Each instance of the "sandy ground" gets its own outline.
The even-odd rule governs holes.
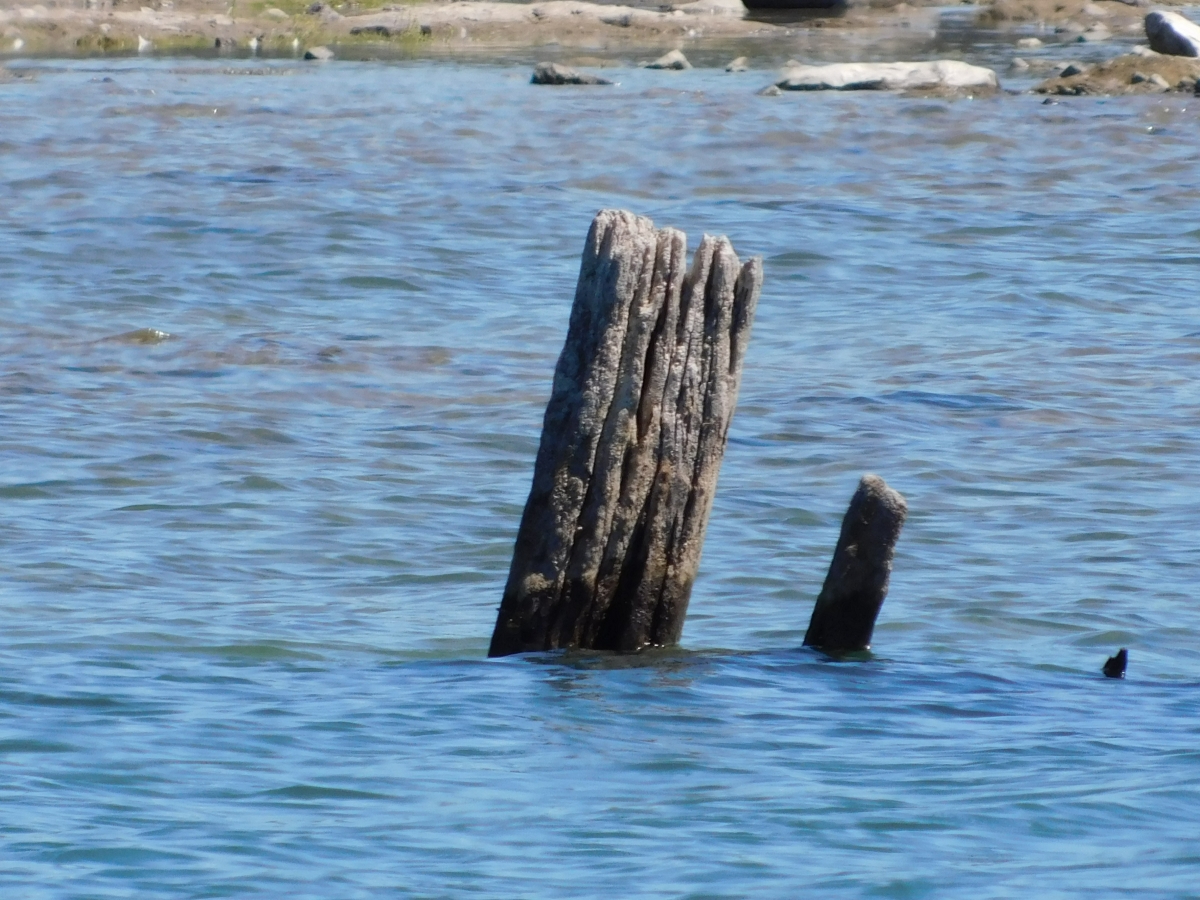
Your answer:
[[[1044,81],[1034,89],[1038,93],[1065,96],[1093,94],[1112,95],[1136,93],[1197,93],[1197,80],[1200,76],[1200,59],[1146,53],[1125,55],[1093,65],[1078,64]]]
[[[464,53],[498,47],[553,45],[589,49],[636,47],[671,49],[702,39],[769,37],[786,27],[750,18],[739,0],[697,0],[653,8],[560,0],[523,3],[489,2],[481,0],[360,6],[356,3],[315,4],[294,0],[242,3],[219,0],[142,0],[85,0],[47,0],[34,6],[0,0],[0,54],[81,55],[100,52],[186,52],[209,48],[254,47],[264,53],[290,53],[293,48],[333,43],[346,49],[370,44],[381,52],[414,54],[458,49]],[[811,27],[860,27],[902,17],[895,9],[875,10],[867,6],[860,11],[806,18]]]
[[[265,53],[289,52],[293,46],[374,44],[407,53],[443,49],[479,50],[495,45],[554,45],[587,48],[606,46],[685,47],[689,41],[708,39],[769,38],[794,29],[898,29],[922,26],[922,6],[934,6],[933,0],[849,0],[850,5],[838,11],[756,16],[747,14],[739,0],[698,0],[650,6],[650,0],[638,0],[629,6],[561,0],[522,3],[468,2],[383,3],[379,0],[315,3],[303,0],[51,0],[34,4],[0,0],[0,54],[81,55],[102,52],[184,52],[207,48],[253,46]],[[1139,23],[1146,10],[1114,0],[994,0],[979,6],[980,23],[992,27],[1031,22],[1076,24],[1081,31],[1099,22],[1116,31]]]

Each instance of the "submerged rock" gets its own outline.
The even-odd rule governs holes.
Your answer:
[[[691,64],[680,50],[676,49],[665,54],[653,62],[646,64],[644,68],[653,69],[687,70],[692,68]]]
[[[611,85],[611,81],[594,75],[578,72],[568,67],[549,62],[538,63],[531,78],[531,84],[546,85]]]
[[[731,61],[725,68],[726,72],[738,73],[747,71],[749,67],[747,57],[741,56]]]
[[[324,46],[316,46],[305,51],[304,56],[305,60],[327,61],[334,58],[333,52],[328,48]]]
[[[868,63],[847,63],[816,66],[799,65],[785,69],[782,78],[775,85],[784,90],[889,90],[999,88],[998,78],[993,70],[953,60],[939,60],[923,62]]]
[[[1189,57],[1200,57],[1200,26],[1180,14],[1172,12],[1156,11],[1148,14],[1144,21],[1145,29],[1151,49],[1162,54]]]

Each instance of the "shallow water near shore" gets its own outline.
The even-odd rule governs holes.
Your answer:
[[[1200,762],[1200,606],[1196,594],[1200,233],[1199,101],[1190,97],[944,100],[845,94],[754,97],[765,75],[616,69],[614,89],[532,88],[528,66],[344,63],[305,69],[282,63],[130,60],[31,64],[0,91],[0,881],[19,897],[730,897],[1195,896]],[[682,648],[625,659],[584,654],[485,659],[590,217],[601,207],[626,207],[689,232],[727,233],[743,256],[763,255],[766,281]],[[799,649],[846,504],[862,471],[880,472],[911,505],[871,659],[836,663]],[[1120,645],[1131,648],[1128,680],[1103,680],[1098,668]]]

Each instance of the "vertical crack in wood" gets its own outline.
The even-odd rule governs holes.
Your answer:
[[[696,572],[762,278],[760,259],[741,265],[727,239],[705,236],[686,275],[686,235],[623,211],[601,211],[588,233],[567,339],[556,369],[535,468],[489,655],[570,647],[625,650],[678,641]]]

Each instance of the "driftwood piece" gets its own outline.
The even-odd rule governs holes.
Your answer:
[[[830,568],[814,608],[803,644],[830,653],[842,653],[869,649],[875,622],[887,593],[895,546],[907,513],[907,506],[903,497],[876,475],[863,475],[846,512]]]
[[[741,264],[727,238],[704,236],[686,272],[686,235],[627,212],[606,210],[596,215],[587,238],[566,342],[557,364],[533,478],[488,655],[567,648],[630,650],[676,642],[681,633],[738,389],[745,350],[762,281],[761,259]]]

